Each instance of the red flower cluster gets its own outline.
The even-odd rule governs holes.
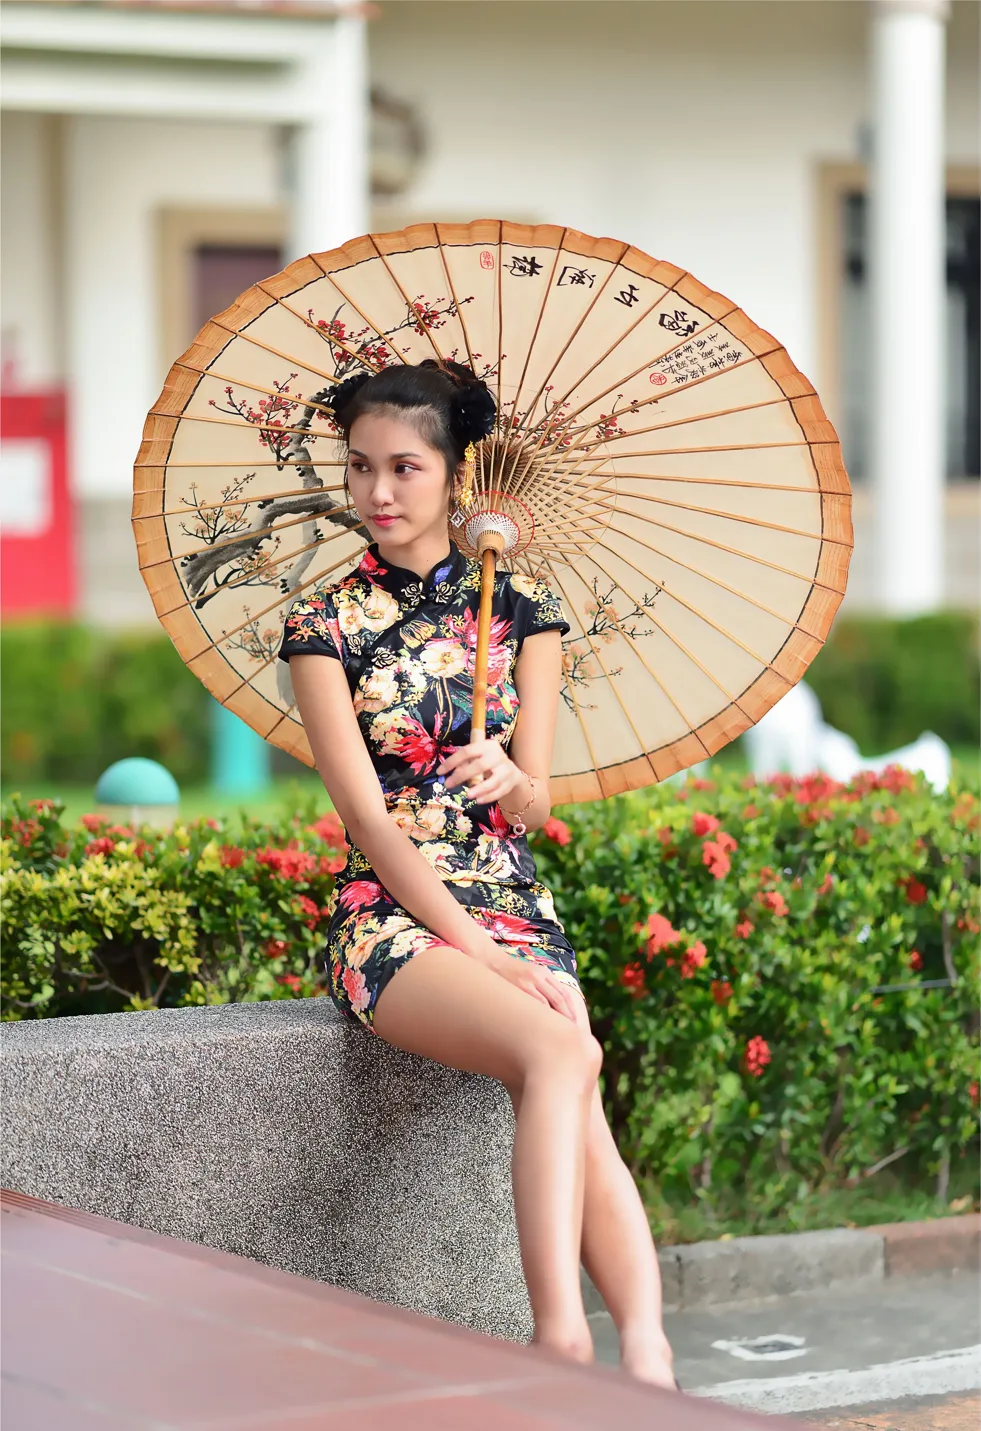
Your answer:
[[[830,892],[833,886],[834,880],[832,875],[829,871],[826,875],[821,885],[817,890],[817,895],[821,896]]]
[[[572,834],[566,823],[556,817],[550,816],[545,822],[542,829],[545,836],[563,847],[571,842]]]
[[[737,937],[741,939],[746,939],[753,932],[755,927],[751,921],[745,919],[736,925],[734,931]]]
[[[976,1107],[979,1103],[981,1099],[981,1086],[976,1080],[969,1084],[968,1090],[970,1099]]]
[[[720,821],[715,817],[704,812],[696,811],[692,817],[692,826],[694,834],[699,838],[712,834],[719,829]]]
[[[114,850],[116,842],[115,840],[106,836],[103,836],[87,843],[85,847],[85,855],[95,855],[100,854],[107,855]]]
[[[770,910],[777,917],[788,915],[789,909],[782,894],[778,890],[761,891],[757,897],[760,904],[765,908]]]
[[[690,946],[685,952],[681,961],[680,973],[682,978],[692,978],[700,967],[705,964],[707,957],[706,945],[699,941]]]
[[[100,814],[91,813],[80,816],[80,822],[89,832],[94,833],[101,829],[107,822],[107,818]]]
[[[645,976],[643,968],[637,961],[627,965],[620,974],[620,983],[629,990],[634,997],[641,997],[646,990]]]
[[[646,925],[635,925],[635,933],[646,933],[646,951],[648,962],[656,954],[666,948],[676,944],[681,940],[682,934],[671,926],[670,921],[655,911],[649,915]]]
[[[747,1074],[757,1078],[761,1076],[765,1067],[773,1059],[769,1046],[761,1036],[753,1036],[748,1042],[744,1055],[743,1066]]]
[[[304,917],[303,921],[310,930],[315,929],[321,917],[321,910],[315,901],[304,895],[299,895],[297,899],[298,908]]]
[[[273,959],[281,957],[285,955],[289,947],[287,940],[277,939],[270,939],[265,942],[263,946],[263,952],[268,958]]]
[[[899,886],[905,890],[906,898],[909,903],[916,905],[924,903],[928,896],[928,890],[924,884],[912,876],[907,876],[897,882]]]
[[[258,852],[256,856],[257,863],[267,866],[278,877],[290,880],[300,880],[317,871],[321,866],[321,861],[313,855],[292,847],[281,849],[269,847]]]
[[[923,966],[923,958],[921,954],[918,950],[914,949],[910,953],[908,957],[909,968],[914,972],[918,972]]]
[[[733,996],[733,988],[731,984],[728,980],[713,980],[711,984],[711,993],[716,1004],[722,1006],[728,1003]]]
[[[226,868],[238,868],[244,861],[246,852],[241,847],[222,845],[219,854],[221,864]]]
[[[715,879],[722,879],[728,874],[731,867],[729,853],[737,848],[737,841],[724,831],[719,831],[717,840],[708,840],[704,841],[702,862],[709,870]]]
[[[302,986],[302,980],[298,975],[292,974],[284,974],[277,976],[277,982],[291,988],[294,992],[298,992]]]
[[[308,831],[316,834],[333,848],[343,849],[347,847],[346,837],[343,825],[339,817],[334,811],[326,813],[315,822],[307,827]]]

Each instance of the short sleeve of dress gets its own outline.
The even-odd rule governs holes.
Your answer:
[[[523,609],[522,638],[548,630],[557,630],[563,635],[567,635],[571,628],[559,599],[546,580],[540,576],[535,578],[518,577],[513,583],[523,599],[521,605]]]
[[[334,601],[328,591],[315,591],[308,596],[297,598],[288,609],[284,623],[282,642],[278,653],[279,658],[288,662],[292,654],[319,654],[343,661],[342,642]]]

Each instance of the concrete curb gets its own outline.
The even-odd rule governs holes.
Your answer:
[[[843,1229],[739,1238],[663,1248],[659,1253],[665,1311],[683,1311],[841,1288],[868,1286],[891,1276],[977,1269],[981,1244],[981,1215],[970,1214],[922,1222],[900,1223],[857,1229]],[[606,1311],[598,1290],[583,1271],[583,1292],[587,1314]]]

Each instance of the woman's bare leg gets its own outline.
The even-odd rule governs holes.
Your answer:
[[[535,1321],[535,1340],[578,1361],[592,1358],[592,1343],[582,1301],[579,1278],[587,1137],[592,1099],[601,1062],[601,1049],[590,1033],[451,947],[432,947],[417,954],[393,977],[378,999],[373,1028],[386,1042],[453,1067],[495,1077],[506,1085],[518,1111],[512,1166],[515,1206],[523,1266]]]
[[[593,1088],[586,1147],[586,1172],[581,1253],[583,1264],[603,1298],[619,1332],[622,1365],[635,1376],[673,1388],[672,1353],[663,1330],[661,1283],[659,1267],[647,1215],[630,1171],[622,1161],[607,1121],[598,1088]],[[583,1000],[575,1001],[581,1027],[589,1028],[588,1014]]]

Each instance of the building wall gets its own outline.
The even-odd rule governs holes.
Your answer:
[[[822,368],[821,311],[829,225],[820,221],[820,166],[856,160],[868,141],[868,7],[850,0],[657,0],[589,0],[497,3],[493,0],[384,0],[370,28],[371,82],[417,108],[428,145],[412,186],[396,200],[376,204],[374,228],[394,227],[419,218],[456,219],[489,215],[561,223],[623,239],[685,266],[777,335],[835,412],[835,395]],[[24,386],[65,378],[70,385],[73,477],[80,504],[83,614],[112,625],[154,620],[138,571],[129,520],[132,463],[144,418],[164,377],[159,242],[161,210],[200,206],[263,209],[282,201],[282,138],[271,126],[7,114],[2,134],[3,242],[0,257],[6,354],[14,354]],[[949,29],[947,148],[952,165],[978,162],[977,10],[969,0],[955,0]],[[974,602],[978,523],[964,520],[964,505],[977,507],[977,484],[950,508],[950,600]],[[868,604],[868,500],[858,502],[858,540],[848,603]]]

